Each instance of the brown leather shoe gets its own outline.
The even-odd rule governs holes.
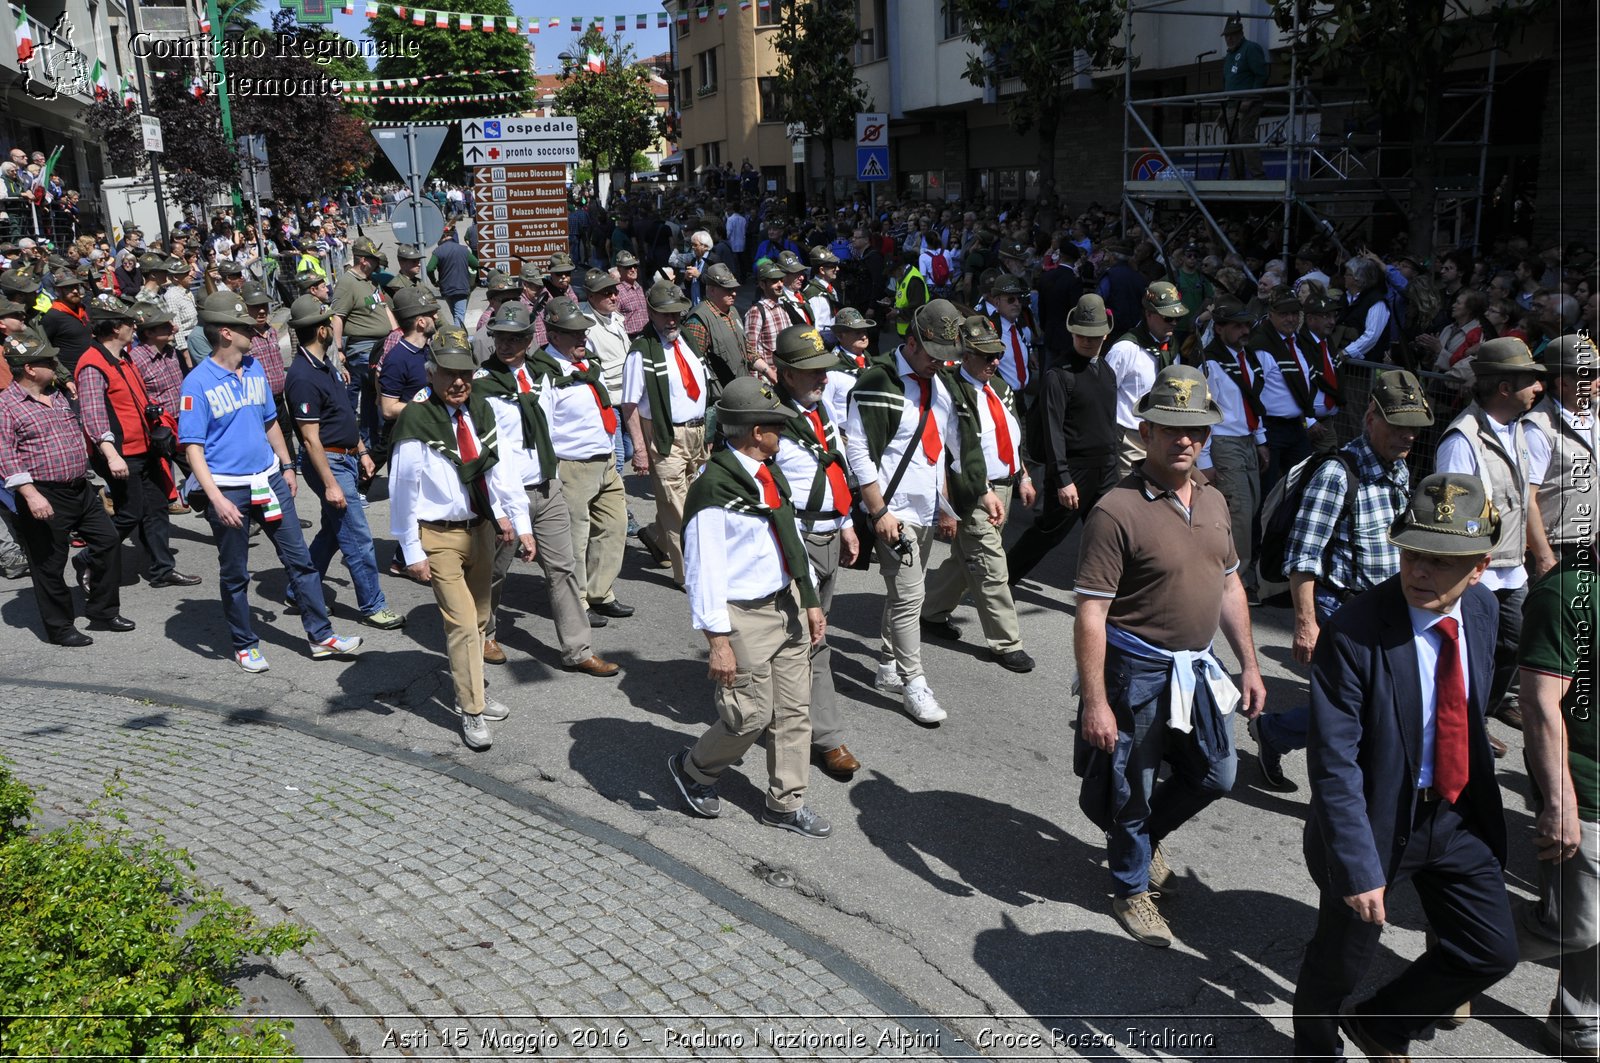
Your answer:
[[[1489,741],[1494,759],[1500,759],[1506,756],[1508,748],[1504,742],[1491,735]]]
[[[1519,731],[1523,729],[1523,712],[1518,701],[1506,701],[1494,715],[1494,718],[1508,726]]]
[[[591,655],[590,657],[577,663],[565,666],[567,670],[603,678],[616,675],[620,670],[620,666],[613,662],[609,662],[597,655]]]
[[[861,769],[860,762],[848,749],[845,745],[841,744],[835,748],[822,752],[822,759],[823,765],[828,772],[841,775],[850,775]]]
[[[507,662],[506,654],[498,642],[492,639],[486,639],[483,645],[483,659],[486,664],[502,665]]]

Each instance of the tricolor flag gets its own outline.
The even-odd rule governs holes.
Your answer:
[[[378,5],[377,0],[366,0],[366,17],[370,20],[376,19],[378,15]]]
[[[342,14],[354,16],[355,10],[354,0],[343,0],[342,10]]]
[[[101,61],[96,58],[91,73],[91,77],[93,97],[97,102],[109,99],[109,80]]]
[[[643,30],[647,28],[648,22],[648,13],[639,13],[636,17],[636,29]]]
[[[461,31],[470,31],[472,28],[472,14],[463,12],[459,13],[458,28]]]
[[[558,29],[560,22],[560,17],[551,17],[547,26],[551,29]]]
[[[615,15],[614,22],[615,32],[620,33],[626,31],[626,15]]]
[[[583,31],[583,20],[581,16],[574,16],[571,20],[571,32],[580,33]]]
[[[31,32],[31,28],[24,9],[18,8],[15,30],[19,66],[28,62],[34,53],[34,43]]]
[[[397,18],[404,20],[407,16],[407,8],[401,5],[394,5],[393,10]]]
[[[530,34],[538,34],[540,31],[540,24],[537,18],[529,20],[527,32]]]
[[[205,93],[205,83],[200,77],[195,77],[191,79],[189,86],[189,91],[192,97],[196,100],[204,99]]]
[[[657,13],[657,28],[667,28],[669,23],[669,16],[665,11]]]
[[[728,11],[728,7],[726,3],[719,3],[718,8],[718,16],[719,20],[725,18]]]
[[[689,15],[686,9],[682,10],[679,10],[676,14],[677,21],[680,26],[688,24],[689,19]]]
[[[194,396],[189,394],[183,394],[180,400],[180,412],[192,412],[195,407],[195,403]]]
[[[495,32],[496,26],[496,17],[491,15],[485,15],[482,21],[482,31],[486,33],[491,33]]]
[[[422,10],[413,8],[411,11],[411,20],[414,25],[421,26],[425,24],[426,20],[426,12]]]
[[[588,51],[586,58],[586,68],[589,72],[598,74],[606,72],[606,63],[603,55],[593,51]]]
[[[771,7],[771,0],[760,0],[759,5],[760,10],[764,12],[770,11]]]
[[[740,10],[749,10],[752,5],[751,0],[741,0],[740,5]]]
[[[514,33],[519,32],[518,18],[511,17],[507,19],[506,31]]]
[[[702,6],[697,9],[697,17],[700,22],[706,22],[708,19],[710,14],[710,10],[709,6]]]
[[[125,109],[131,109],[137,106],[137,96],[132,83],[125,77],[120,78],[121,96]]]
[[[435,11],[435,28],[442,29],[448,29],[449,25],[449,13],[444,11]]]

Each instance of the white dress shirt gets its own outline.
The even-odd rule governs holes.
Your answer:
[[[1012,390],[1020,393],[1025,389],[1029,380],[1028,360],[1033,338],[1032,330],[1019,323],[1008,321],[1002,315],[999,320],[999,333],[1004,350],[999,364],[999,374]],[[1019,374],[1018,363],[1019,348],[1022,366]],[[1153,373],[1151,379],[1153,385]]]
[[[1437,446],[1435,457],[1435,472],[1448,472],[1481,477],[1475,453],[1471,445],[1460,430],[1447,432]],[[1483,574],[1480,582],[1491,591],[1515,590],[1526,585],[1529,579],[1525,563],[1512,567],[1488,567]],[[1514,463],[1520,462],[1517,437],[1518,425],[1528,424],[1520,420],[1502,425],[1492,416],[1486,418],[1502,447]],[[1543,434],[1534,430],[1527,437],[1529,442]],[[1527,475],[1528,470],[1518,470],[1523,473],[1525,482],[1531,483]]]
[[[778,452],[774,460],[788,481],[796,510],[807,507],[811,486],[816,478],[819,464],[812,450],[785,436],[781,436]],[[830,519],[798,520],[802,529],[821,534],[840,530],[850,519],[848,512],[841,517]],[[838,424],[828,411],[825,426],[829,433],[828,446],[842,452],[843,441]],[[815,439],[815,430],[810,418],[796,422],[796,430],[810,439]],[[825,494],[822,508],[831,507],[833,501],[830,494]],[[819,402],[818,407],[826,410],[825,406]]]
[[[828,370],[822,399],[822,403],[827,409],[835,425],[843,432],[848,414],[848,395],[855,385],[857,377],[853,374],[837,369]]]
[[[683,544],[685,579],[694,630],[728,633],[732,630],[727,603],[751,601],[771,596],[784,589],[790,580],[774,530],[765,515],[738,513],[718,507],[707,507],[698,511],[683,530]],[[735,450],[734,455],[754,480],[759,463]]]
[[[989,385],[974,378],[963,368],[960,374],[975,391],[981,434],[981,444],[989,480],[1002,480],[1011,477],[1021,468],[1020,449],[1022,440],[1020,427],[1008,404],[992,391]],[[998,403],[1011,440],[1012,458],[1010,464],[1000,458],[998,444],[999,440],[998,431],[988,399],[991,394]]]
[[[1153,387],[1157,373],[1157,362],[1134,340],[1124,340],[1112,344],[1103,357],[1115,374],[1117,383],[1116,420],[1122,428],[1136,431],[1141,421],[1136,409],[1139,400]]]
[[[551,421],[552,440],[557,457],[562,460],[586,460],[614,453],[612,437],[606,430],[594,392],[586,384],[555,388],[554,403],[555,414]],[[563,377],[571,377],[575,372],[572,362],[550,345],[545,348],[561,371]],[[588,365],[592,352],[580,350]],[[620,411],[616,411],[620,428]]]
[[[1369,308],[1366,314],[1361,335],[1347,344],[1345,348],[1345,355],[1350,358],[1366,358],[1380,343],[1387,331],[1390,318],[1389,308],[1383,299],[1378,299]],[[1356,301],[1362,293],[1347,293],[1347,305]]]
[[[820,330],[831,329],[834,319],[833,307],[825,295],[819,294],[810,298],[807,302],[813,317],[815,327]],[[820,276],[813,278],[815,283],[822,287],[838,301],[839,297],[836,287]]]
[[[1263,407],[1267,415],[1274,417],[1291,418],[1304,418],[1304,411],[1285,378],[1281,367],[1272,353],[1264,350],[1252,351],[1263,378],[1263,386],[1261,396]],[[1282,337],[1286,347],[1292,350],[1308,388],[1312,386],[1310,366],[1295,337]]]
[[[671,408],[670,412],[672,423],[679,424],[704,418],[706,414],[707,388],[705,367],[700,358],[681,336],[672,343],[663,345]],[[637,405],[639,417],[648,420],[655,420],[650,403],[649,392],[645,385],[646,369],[641,351],[631,350],[624,364],[621,403]],[[681,353],[697,386],[698,398],[690,399],[674,351]]]
[[[845,427],[847,463],[858,484],[877,483],[881,491],[886,489],[908,446],[918,448],[889,502],[889,509],[900,521],[919,527],[932,527],[939,507],[953,513],[945,499],[945,456],[960,453],[960,428],[950,396],[939,378],[924,382],[913,373],[901,350],[894,355],[897,372],[906,385],[897,431],[875,463],[870,454],[859,405],[898,401],[899,396],[863,392],[859,387],[852,392]],[[916,433],[924,387],[932,389],[930,420],[943,443],[939,461],[932,465],[921,452],[921,440]]]
[[[1211,441],[1218,436],[1241,437],[1250,436],[1256,445],[1264,445],[1266,441],[1265,428],[1260,424],[1252,431],[1248,424],[1246,400],[1233,378],[1220,363],[1213,359],[1206,359],[1203,368],[1211,395],[1223,415],[1223,420],[1214,426],[1203,447],[1196,467],[1203,469],[1212,468]],[[1259,366],[1246,356],[1246,366],[1252,373],[1259,372]]]
[[[418,439],[405,439],[394,448],[390,460],[389,483],[391,514],[391,532],[397,539],[406,565],[416,564],[427,556],[420,543],[419,523],[426,521],[464,521],[476,517],[455,465]],[[532,534],[526,496],[522,484],[502,455],[502,459],[489,469],[485,477],[494,518],[510,517],[517,534]],[[478,438],[469,418],[465,418],[468,429],[477,443]]]
[[[1339,407],[1333,397],[1320,389],[1315,389],[1313,396],[1313,406],[1314,416],[1319,420],[1335,415],[1339,412]],[[1306,352],[1308,357],[1312,359],[1319,370],[1323,368],[1323,348],[1326,344],[1326,338],[1310,333],[1317,341],[1317,345],[1313,350]],[[1332,362],[1332,352],[1330,348],[1328,362]]]
[[[557,477],[557,469],[544,469],[532,440],[524,440],[520,400],[485,396],[496,418],[501,463],[509,466],[519,482],[526,486],[535,486]],[[548,425],[553,422],[555,410],[554,399],[554,388],[540,376],[529,372],[525,365],[514,371],[520,382],[525,379],[532,390],[536,392],[538,404]]]
[[[1459,599],[1448,613],[1441,614],[1408,606],[1413,632],[1413,639],[1420,675],[1422,722],[1422,749],[1415,785],[1419,788],[1432,786],[1436,735],[1437,682],[1436,673],[1443,633],[1435,629],[1435,625],[1446,616],[1454,618],[1458,625],[1459,658],[1469,705],[1471,681],[1466,626],[1462,619]]]

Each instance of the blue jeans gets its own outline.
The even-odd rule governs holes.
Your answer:
[[[461,296],[445,299],[457,327],[463,327],[468,304],[469,296]]]
[[[356,591],[358,611],[365,617],[386,608],[386,599],[380,584],[373,540],[364,509],[360,504],[357,489],[359,465],[357,456],[328,453],[327,459],[335,481],[344,494],[347,504],[343,510],[322,502],[321,527],[309,546],[310,558],[320,576],[325,577],[336,551],[342,554]],[[325,492],[320,478],[307,461],[303,473],[305,485],[322,498]],[[297,600],[292,584],[285,599],[293,606]]]
[[[1167,727],[1167,664],[1154,665],[1108,647],[1106,653],[1107,696],[1117,720],[1120,743],[1132,739],[1123,775],[1130,793],[1107,835],[1108,862],[1118,898],[1131,896],[1149,889],[1149,864],[1154,849],[1165,837],[1233,788],[1238,758],[1233,746],[1231,718],[1223,716],[1220,731],[1227,748],[1225,756],[1211,763],[1200,748],[1193,733],[1186,734]],[[1172,767],[1168,778],[1157,782],[1164,761]]]
[[[1310,711],[1308,705],[1299,705],[1285,712],[1261,715],[1256,722],[1258,740],[1274,751],[1282,754],[1306,748],[1308,743]],[[1314,607],[1319,626],[1325,625],[1341,605],[1339,598],[1319,585],[1314,593]]]
[[[616,465],[619,476],[626,475],[624,465],[633,458],[634,448],[631,437],[626,428],[619,425],[618,431],[614,435],[613,439],[616,458]]]
[[[317,643],[333,636],[321,583],[305,544],[293,500],[281,473],[273,473],[268,482],[283,509],[280,521],[265,521],[262,507],[251,506],[249,487],[221,487],[221,494],[239,509],[245,520],[238,529],[223,525],[209,508],[207,514],[219,552],[219,578],[222,604],[235,651],[247,650],[258,642],[251,623],[249,597],[249,521],[257,520],[288,573],[290,586],[301,606],[301,620],[309,640]]]
[[[369,447],[374,445],[378,424],[378,409],[374,389],[375,382],[372,378],[371,361],[373,353],[379,349],[380,341],[373,339],[348,339],[345,344],[344,356],[347,375],[347,391],[353,410],[357,411],[362,442]]]

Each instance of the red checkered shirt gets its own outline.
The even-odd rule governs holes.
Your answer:
[[[178,358],[177,348],[172,342],[163,347],[159,348],[149,344],[135,344],[129,349],[128,356],[140,373],[145,385],[148,398],[174,416],[178,413],[178,407],[184,374]]]
[[[286,369],[280,346],[279,335],[275,328],[268,328],[261,334],[252,339],[249,353],[262,367],[267,377],[271,392],[275,397],[282,393],[286,376]]]
[[[790,323],[788,314],[781,302],[762,297],[755,302],[746,313],[745,322],[747,345],[747,359],[753,362],[759,358],[767,361],[769,365],[773,364],[778,334]]]
[[[8,489],[30,482],[59,483],[82,478],[88,474],[88,442],[81,423],[63,391],[54,393],[49,404],[35,397],[17,382],[0,391],[0,476]]]
[[[632,283],[620,283],[617,288],[618,296],[617,311],[623,315],[625,328],[630,336],[636,335],[644,330],[649,323],[649,319],[645,289],[638,282]]]

